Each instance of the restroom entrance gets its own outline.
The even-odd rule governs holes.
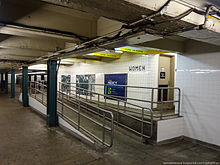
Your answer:
[[[160,55],[159,58],[158,78],[158,87],[165,87],[163,88],[170,87],[174,87],[175,81],[174,83],[175,71],[175,56],[169,55]],[[162,89],[158,90],[158,101],[166,101],[173,100],[174,98],[174,90],[170,89],[165,89],[161,90]],[[163,108],[168,109],[173,109],[174,105],[170,103],[165,103],[164,105],[163,103]],[[160,108],[160,106],[162,105],[158,104],[158,108]]]

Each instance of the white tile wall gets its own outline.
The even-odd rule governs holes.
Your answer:
[[[220,82],[220,51],[215,53],[203,53],[191,55],[190,54],[180,55],[177,56],[176,86],[180,87],[182,91],[182,97],[181,110],[184,117],[184,135],[188,137],[196,139],[213,144],[220,145]]]
[[[65,74],[66,75],[71,75],[71,82],[76,82],[76,75],[79,74],[95,74],[96,76],[95,84],[96,83],[104,84],[104,74],[109,74],[126,73],[128,74],[128,78],[127,85],[129,85],[133,86],[134,85],[139,86],[156,87],[158,84],[158,60],[159,56],[157,55],[146,55],[138,54],[124,53],[121,58],[121,59],[102,61],[86,61],[86,63],[76,63],[72,66],[68,67],[61,66],[58,75],[58,80],[60,83],[61,77],[61,75]],[[151,94],[151,90],[132,89],[128,89],[128,91],[127,96],[130,97],[142,99],[150,99]],[[130,71],[129,73],[129,66],[135,66],[137,65],[144,65],[145,67],[145,71]],[[97,92],[104,93],[104,88],[102,87],[96,87],[95,89]],[[149,103],[137,103],[142,106],[149,107]],[[155,100],[157,99],[156,93],[155,95]],[[111,102],[110,100],[107,101]]]

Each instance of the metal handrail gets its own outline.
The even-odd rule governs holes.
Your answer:
[[[148,87],[138,86],[120,85],[103,84],[87,83],[61,83],[63,84],[70,87],[70,90],[69,90],[71,93],[71,87],[75,87],[74,86],[70,84],[75,84],[76,87],[78,85],[79,87],[76,88],[78,88],[81,86],[79,85],[89,85],[91,88],[91,90],[88,90],[88,92],[95,94],[99,94],[93,91],[92,92],[92,86],[96,86],[94,85],[100,86],[104,86],[106,90],[106,86],[116,86],[125,87],[128,92],[127,88],[146,89],[150,89],[151,91],[151,96],[150,100],[136,99],[138,98],[125,97],[110,95],[104,96],[107,97],[113,97],[113,99],[117,99],[116,98],[128,100],[136,101],[148,103],[150,104],[150,108],[153,109],[155,104],[160,104],[160,114],[159,118],[161,119],[166,116],[163,115],[163,110],[164,104],[171,103],[175,104],[175,103],[179,104],[177,106],[177,114],[173,114],[173,116],[177,116],[176,115],[180,116],[180,100],[181,92],[180,88],[176,87]],[[169,90],[173,90],[174,93],[176,89],[178,91],[178,95],[177,100],[166,100],[168,101],[163,100],[163,94],[165,89]],[[161,90],[161,101],[154,101],[154,91],[157,90]],[[107,93],[105,89],[104,93]],[[60,89],[60,86],[59,87]]]
[[[136,107],[141,108],[141,119],[137,117],[130,115],[126,113],[124,113],[122,114],[128,117],[141,122],[141,132],[136,131],[136,130],[129,127],[124,124],[120,123],[118,119],[119,113],[122,113],[119,111],[119,107],[117,107],[117,120],[115,121],[114,122],[123,127],[130,130],[131,131],[139,135],[143,138],[143,137],[147,138],[151,138],[153,134],[153,112],[151,108],[149,108],[143,107],[132,103],[126,102],[128,101],[118,99],[113,96],[102,94],[92,91],[86,90],[86,89],[74,86],[68,86],[71,87],[76,88],[76,90],[66,90],[66,94],[72,98],[74,98],[70,95],[75,93],[71,93],[71,91],[76,91],[76,93],[79,92],[79,96],[75,95],[76,96],[74,99],[78,97],[78,98],[83,99],[80,97],[80,93],[79,90],[82,90],[87,92],[91,94],[95,94],[99,96],[97,97],[100,98],[100,96],[103,96],[105,99],[105,104],[106,102],[106,97],[111,98],[118,102],[118,106],[120,101],[121,102],[125,104],[124,105],[128,104]],[[145,135],[144,132],[144,124],[146,124],[150,125],[150,131],[149,135]],[[149,117],[150,115],[150,122],[144,120],[145,113],[143,112],[148,111],[150,112]],[[60,89],[62,84],[64,85],[68,85],[59,81],[59,89]],[[108,107],[109,108],[114,111],[115,111],[115,109]],[[84,101],[88,101],[87,97],[87,94],[86,96],[86,100]],[[99,105],[99,99],[98,100],[98,107]],[[89,100],[91,103],[92,101],[93,100]],[[89,98],[91,99],[91,97]]]
[[[63,105],[73,111],[79,115],[79,122],[80,120],[81,115],[82,116],[99,126],[103,128],[103,135],[102,139],[99,138],[93,134],[92,136],[97,140],[102,143],[102,144],[107,146],[110,147],[113,145],[113,139],[114,121],[114,117],[112,112],[106,110],[99,107],[97,107],[89,103],[77,98],[74,99],[76,99],[76,103],[78,103],[78,110],[77,110],[66,104],[65,104],[63,99],[64,99],[63,95],[65,95],[67,99],[65,100],[71,103],[74,103],[68,98],[72,98],[72,96],[70,96],[64,93],[65,92],[58,91],[59,95],[61,92],[62,98],[61,96],[61,101],[58,100],[58,102],[62,105]],[[104,114],[99,114],[99,116],[103,117],[103,124],[100,123],[94,120],[90,117],[82,113],[80,113],[80,109],[83,108],[88,110],[86,111],[93,112],[91,113],[98,115],[91,109],[90,109],[86,106],[82,105],[82,103],[90,106],[99,110],[99,112],[101,112]],[[111,133],[111,140],[110,144],[109,144],[105,142],[105,130],[112,132]],[[83,130],[84,131],[88,133],[89,131],[84,128],[80,125],[80,123],[81,122],[77,123],[75,121],[74,125],[75,123],[80,131],[81,127]],[[105,120],[109,120],[111,124],[110,125],[112,126],[108,127],[105,124]],[[64,116],[63,111],[61,111],[61,116]],[[91,131],[89,134],[91,135]],[[109,117],[106,116],[108,115]]]
[[[67,120],[76,125],[78,130],[81,131],[81,130],[85,132],[94,138],[94,139],[103,144],[103,146],[112,147],[113,143],[114,133],[114,117],[112,112],[105,110],[102,108],[94,106],[94,105],[84,101],[80,99],[75,100],[78,104],[78,109],[74,109],[74,108],[64,103],[64,97],[62,96],[66,96],[67,98],[71,98],[71,97],[60,91],[57,93],[62,95],[61,100],[61,102],[58,98],[57,102],[61,105],[61,112],[58,111],[58,115],[62,118]],[[47,87],[43,82],[30,82],[29,91],[30,96],[33,97],[45,105],[43,100],[47,97],[43,97],[47,95],[45,92],[44,88],[48,88]],[[103,133],[102,134],[102,139],[101,139],[97,136],[82,126],[80,121],[81,117],[83,117],[102,128]],[[103,118],[103,122],[101,123],[82,113],[81,113],[80,109],[83,108],[90,112],[97,115],[93,110],[88,108],[88,106],[95,108],[99,110],[99,112],[101,112],[104,114],[97,114],[100,115],[98,116]],[[76,113],[78,116],[78,120],[77,122],[72,119],[63,113],[63,111],[64,107],[65,107]],[[109,131],[111,136],[110,139],[110,143],[106,142],[106,131]],[[37,97],[37,92],[41,94],[43,96],[41,97]],[[107,126],[106,119],[110,123],[110,127]],[[71,101],[67,99],[66,101],[71,102]],[[89,105],[87,106],[82,105],[82,103],[86,105]],[[41,87],[40,88],[40,89],[37,88]]]
[[[43,105],[47,105],[46,104],[44,101],[46,97],[47,99],[47,94],[44,92],[46,92],[45,89],[47,89],[47,86],[41,82],[34,81],[36,82],[28,82],[30,83],[29,88],[29,94],[30,96],[34,96],[35,99],[39,99],[37,100],[40,101]],[[39,97],[37,96],[37,92],[41,94],[43,96]],[[34,94],[33,92],[34,90]]]
[[[176,115],[180,116],[180,100],[181,92],[180,88],[176,87],[141,87],[137,86],[119,85],[103,84],[85,83],[65,83],[59,82],[59,88],[61,88],[61,84],[70,88],[66,90],[68,91],[66,92],[70,92],[75,90],[71,90],[71,87],[88,92],[93,94],[98,95],[109,98],[121,100],[122,99],[135,101],[149,103],[150,105],[150,109],[152,109],[154,108],[154,104],[160,104],[160,113],[159,118],[161,119],[164,117],[168,117],[165,115],[163,115],[163,108],[164,104],[171,103],[175,104],[176,103],[178,104],[177,109],[177,114],[173,114],[173,116],[177,116]],[[106,94],[102,94],[92,91],[92,87],[93,85],[104,86],[116,86],[136,88],[145,89],[150,89],[151,91],[151,96],[150,100],[146,100],[134,98],[128,97],[124,97]],[[178,95],[177,100],[166,100],[168,101],[163,100],[163,93],[165,89],[176,90],[178,91]],[[161,101],[154,101],[154,91],[157,90],[161,90]],[[91,90],[87,90],[83,88],[80,88],[80,85],[89,85]],[[139,105],[135,104],[137,105],[131,105],[141,108],[147,108],[145,107],[139,107]],[[130,105],[132,104],[127,101],[126,100],[126,104]],[[75,84],[75,86],[74,86],[70,84]],[[103,92],[106,93],[106,90]],[[158,117],[158,114],[157,116],[154,117]],[[77,86],[78,84],[78,88]],[[171,114],[170,116],[172,116]],[[105,100],[106,102],[106,99]]]
[[[106,86],[115,86],[126,87],[137,88],[152,89],[181,89],[177,87],[151,87],[137,86],[122,85],[116,85],[106,84],[102,84],[88,83],[74,83],[70,82],[72,83],[63,83],[67,85],[72,84],[78,84],[87,85],[91,85]]]

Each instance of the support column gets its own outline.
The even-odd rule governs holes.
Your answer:
[[[11,98],[15,98],[15,71],[13,68],[11,71]]]
[[[8,94],[8,72],[5,72],[5,94]]]
[[[50,127],[58,126],[58,122],[57,107],[57,61],[53,60],[48,60],[47,63],[47,74],[48,72],[47,81],[47,125]]]
[[[29,105],[28,90],[28,68],[27,66],[23,66],[22,69],[22,104],[24,107],[28,107]]]
[[[4,86],[3,73],[1,73],[1,90],[3,91],[4,90]]]

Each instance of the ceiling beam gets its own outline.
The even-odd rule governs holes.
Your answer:
[[[35,38],[21,37],[5,35],[0,35],[0,48],[13,49],[19,50],[20,49],[25,49],[33,51],[50,52],[54,52],[60,49],[64,49],[65,47],[65,42],[61,41],[63,40],[44,39]]]

